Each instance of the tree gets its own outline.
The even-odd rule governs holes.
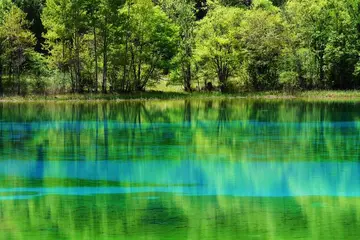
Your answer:
[[[117,86],[120,78],[119,74],[119,70],[120,66],[124,66],[120,60],[124,60],[122,49],[125,37],[125,32],[126,18],[122,13],[125,7],[125,0],[102,0],[98,2],[100,7],[99,11],[99,15],[98,19],[99,23],[99,29],[102,45],[101,52],[102,50],[102,92],[106,93],[108,89],[108,85],[110,85],[110,91],[117,91],[119,87]],[[128,4],[129,10],[132,4]]]
[[[251,88],[255,90],[264,90],[277,88],[279,75],[279,60],[286,37],[284,29],[284,22],[279,9],[273,6],[271,2],[267,0],[257,0],[259,1],[254,1],[251,9],[245,12],[241,20],[240,27],[235,34],[235,37],[244,51],[244,62],[249,76]]]
[[[157,76],[157,71],[168,68],[171,60],[176,52],[176,46],[178,34],[178,29],[158,6],[155,6],[151,0],[138,0],[134,1],[128,1],[120,13],[128,20],[125,26],[126,38],[125,47],[128,51],[124,54],[127,58],[125,61],[127,68],[125,79],[125,91],[143,91],[148,83]]]
[[[51,56],[52,64],[62,71],[65,77],[65,72],[69,72],[71,77],[71,91],[80,93],[85,91],[85,87],[89,88],[89,84],[82,76],[82,72],[85,63],[84,52],[89,51],[86,38],[88,31],[87,18],[85,0],[47,0],[42,16],[43,23],[47,32],[45,36],[47,40],[46,43]]]
[[[220,87],[222,92],[229,92],[228,80],[235,72],[236,68],[240,66],[242,55],[242,49],[239,48],[238,42],[234,34],[239,31],[240,23],[242,17],[245,13],[245,10],[239,8],[229,7],[217,7],[207,15],[204,19],[200,21],[197,33],[196,42],[196,56],[198,60],[198,63],[216,74]]]
[[[26,18],[30,24],[29,29],[34,35],[36,38],[36,43],[35,50],[40,53],[44,52],[42,48],[42,44],[43,44],[45,39],[44,39],[42,35],[44,31],[44,27],[41,20],[41,13],[44,6],[45,1],[43,0],[13,0],[13,1],[17,7],[18,6],[25,14],[26,12]]]
[[[356,71],[356,66],[358,62],[359,36],[359,2],[350,0],[346,1],[322,0],[311,1],[289,0],[285,8],[288,21],[296,32],[301,43],[298,49],[307,49],[313,56],[316,66],[316,73],[309,78],[314,80],[310,83],[308,83],[309,87],[345,89],[352,88],[359,86],[359,77]],[[308,69],[305,69],[305,73],[309,73]]]
[[[3,55],[5,50],[5,46],[3,46],[4,36],[0,35],[0,96],[2,96],[4,91],[3,88],[3,68],[4,60],[5,60]],[[4,23],[4,19],[7,12],[8,12],[11,5],[11,1],[9,0],[5,0],[0,2],[0,28]]]
[[[173,78],[182,80],[183,86],[185,91],[192,91],[191,83],[192,85],[193,60],[193,56],[195,41],[195,29],[196,25],[195,6],[195,2],[192,0],[162,0],[161,3],[162,7],[169,17],[179,26],[180,36],[178,45],[179,45],[177,56],[174,59],[175,64],[175,68],[173,71]]]
[[[338,1],[334,0],[97,0],[1,0],[0,5],[0,96],[4,90],[26,93],[24,82],[30,82],[29,86],[45,86],[37,81],[40,77],[28,80],[36,75],[42,75],[50,67],[53,74],[51,80],[55,79],[62,91],[70,91],[74,93],[95,92],[101,91],[105,93],[140,91],[160,80],[181,83],[185,91],[193,91],[196,79],[199,87],[202,79],[206,86],[208,81],[215,80],[222,92],[236,91],[239,87],[258,91],[284,88],[289,89],[352,89],[360,87],[360,2],[355,0]],[[26,74],[26,78],[21,79],[22,74]],[[212,84],[207,85],[212,89]]]
[[[13,75],[16,74],[16,83],[15,83],[18,94],[21,94],[21,73],[25,70],[26,66],[26,61],[29,55],[33,53],[35,44],[35,38],[33,34],[27,29],[29,25],[26,19],[26,14],[17,7],[12,4],[9,10],[3,17],[3,23],[0,28],[0,35],[2,38],[2,45],[4,50],[3,55],[6,60],[4,63],[8,69],[10,81],[13,81]]]
[[[95,67],[94,88],[95,92],[98,92],[98,72],[99,68],[98,63],[98,52],[97,29],[99,25],[99,21],[100,7],[99,1],[95,0],[90,0],[84,3],[87,5],[85,7],[87,15],[89,16],[87,20],[88,20],[88,24],[92,30],[93,38],[93,44],[94,52],[93,56],[94,56]]]
[[[75,82],[73,76],[73,35],[71,29],[71,18],[70,14],[71,4],[71,0],[62,0],[58,1],[52,0],[46,0],[46,5],[43,11],[41,18],[47,33],[43,36],[46,38],[46,45],[47,49],[50,54],[49,58],[51,67],[59,70],[63,73],[63,82],[68,72],[71,76],[71,88],[72,92],[75,92]]]

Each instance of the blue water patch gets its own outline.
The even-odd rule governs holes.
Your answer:
[[[214,129],[214,127],[218,127],[220,123],[218,121],[205,121],[162,123],[163,122],[145,123],[138,124],[134,123],[113,121],[108,120],[106,123],[103,121],[95,122],[97,121],[62,121],[26,122],[0,122],[0,127],[4,129],[10,129],[13,131],[35,131],[53,129],[64,129],[71,130],[74,132],[80,132],[85,130],[94,129],[105,124],[108,129],[125,129],[150,128],[154,130],[159,128],[163,129],[172,128],[190,128],[195,124],[200,128],[205,128]],[[266,122],[249,120],[225,121],[221,122],[221,126],[226,127],[262,127],[271,128],[275,127],[278,128],[283,127],[300,128],[304,127],[309,128],[316,128],[320,127],[325,128],[351,128],[360,127],[360,121],[348,121],[340,122],[342,121],[332,122],[321,121],[315,122]]]
[[[216,161],[161,161],[157,160],[151,161],[114,161],[84,162],[62,161],[58,162],[14,161],[0,161],[0,173],[4,178],[13,177],[28,179],[41,179],[52,178],[68,180],[110,181],[129,184],[129,187],[88,187],[84,186],[72,187],[36,188],[1,188],[0,192],[35,192],[42,195],[56,194],[65,195],[79,195],[159,192],[187,195],[197,195],[201,196],[208,195],[275,197],[292,196],[340,196],[349,197],[360,196],[360,163],[356,162],[242,162]]]

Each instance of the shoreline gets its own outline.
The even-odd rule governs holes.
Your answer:
[[[180,92],[168,92],[154,91],[134,93],[114,94],[65,94],[43,95],[38,95],[16,96],[18,95],[0,97],[0,103],[45,102],[116,102],[131,101],[182,100],[223,99],[243,99],[250,100],[248,99],[261,100],[292,100],[315,101],[351,101],[360,102],[360,90],[344,91],[339,91],[335,90],[333,91],[309,91],[299,92],[292,94],[281,92],[271,91],[273,92],[258,92],[238,93],[224,94],[217,92],[208,93],[204,92],[196,92],[192,93]]]

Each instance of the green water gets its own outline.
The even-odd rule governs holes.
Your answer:
[[[75,103],[0,103],[0,239],[130,239],[305,239],[360,239],[360,103],[352,102],[337,103],[325,102],[238,100],[181,100],[177,101],[159,101],[79,104]]]

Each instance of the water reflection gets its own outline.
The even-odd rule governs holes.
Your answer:
[[[74,162],[28,161],[20,163],[12,161],[1,161],[0,166],[0,175],[7,176],[11,172],[10,178],[23,179],[22,184],[28,188],[0,188],[0,192],[36,192],[44,194],[57,194],[86,195],[100,193],[116,193],[165,192],[191,196],[211,196],[215,195],[228,196],[282,197],[293,196],[360,196],[360,181],[359,177],[360,164],[353,162],[342,163],[334,162],[325,163],[311,162],[294,162],[290,163],[276,162],[241,162],[231,163],[208,159],[204,161],[183,161],[179,162],[171,161],[128,161]],[[57,179],[60,184],[56,189],[54,184],[49,188],[43,186],[46,179]],[[79,179],[83,180],[81,185],[63,188],[67,185],[66,181],[73,182]],[[91,183],[98,181],[102,183],[94,188],[92,184],[88,185],[87,180]],[[32,178],[42,180],[36,184],[31,182]]]
[[[0,235],[0,239],[220,239],[357,239],[360,235],[360,186],[359,139],[360,121],[358,115],[360,105],[356,103],[238,100],[181,100],[177,101],[128,102],[92,104],[67,103],[27,104],[0,104]]]

